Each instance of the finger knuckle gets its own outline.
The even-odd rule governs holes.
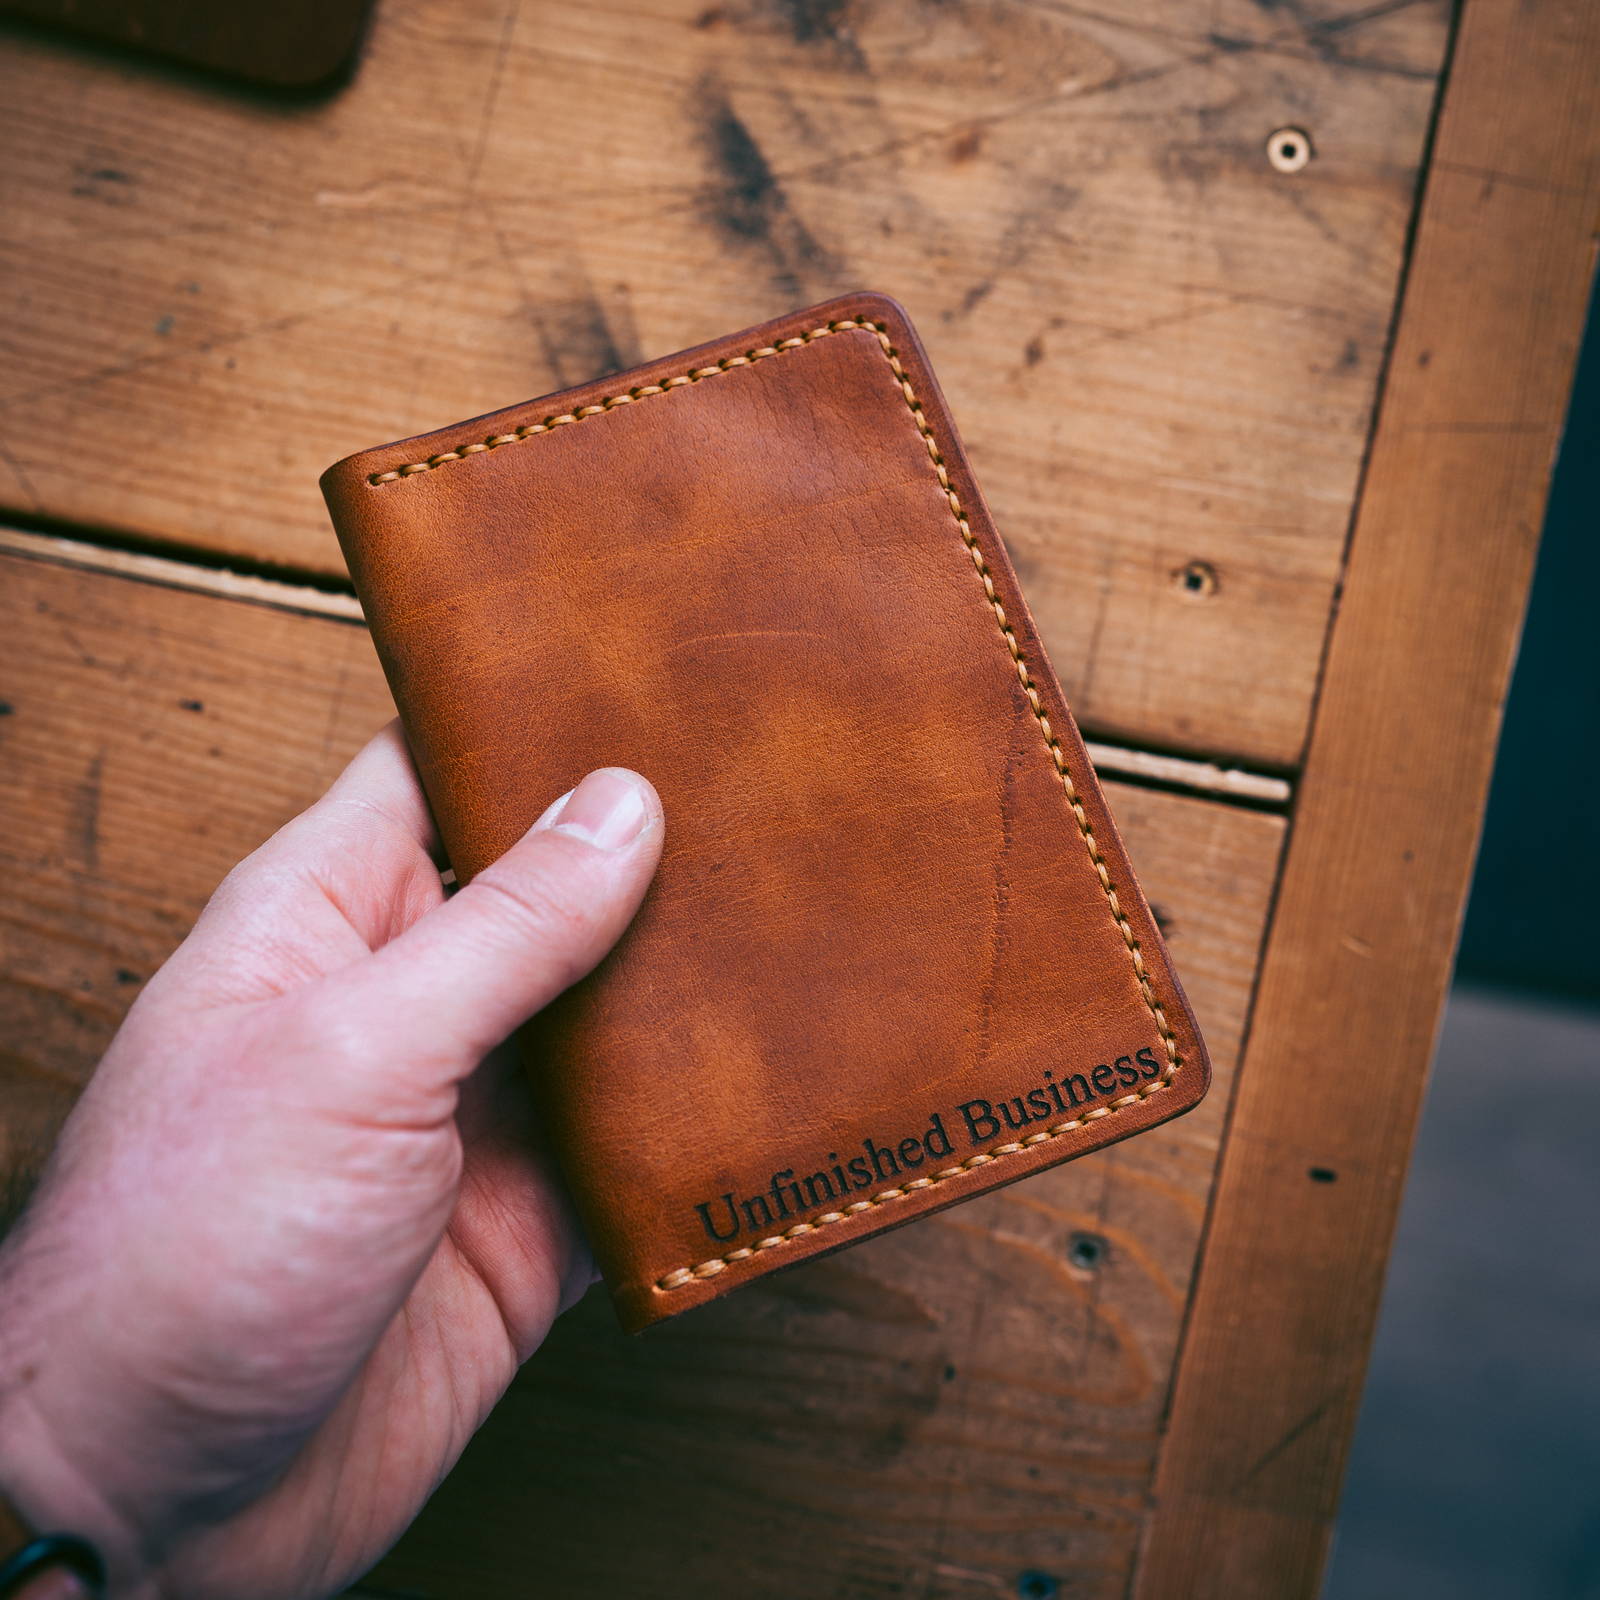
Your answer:
[[[563,951],[586,948],[596,934],[597,918],[592,901],[578,887],[554,872],[502,869],[492,866],[474,880],[473,887],[483,891],[479,898],[492,907],[492,915],[502,930],[524,943],[536,945],[547,954],[558,958]]]

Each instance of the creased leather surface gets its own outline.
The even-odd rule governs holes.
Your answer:
[[[322,485],[453,863],[465,879],[506,849],[554,798],[599,764],[636,767],[661,790],[669,831],[659,878],[618,950],[530,1030],[530,1064],[565,1169],[625,1326],[636,1329],[741,1283],[1139,1131],[1196,1104],[1209,1081],[1206,1054],[914,334],[895,302],[863,293],[573,391],[356,456],[329,470]]]

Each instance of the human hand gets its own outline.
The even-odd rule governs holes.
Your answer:
[[[79,1533],[101,1547],[116,1596],[287,1600],[333,1593],[370,1565],[405,1527],[553,1321],[592,1282],[592,1265],[535,1134],[521,1082],[495,1047],[518,1025],[591,968],[619,937],[644,893],[662,847],[661,807],[647,782],[613,768],[589,776],[502,858],[446,902],[429,814],[396,724],[363,749],[326,796],[230,873],[183,945],[145,987],[67,1125],[33,1203],[0,1253],[0,1486],[35,1525]]]

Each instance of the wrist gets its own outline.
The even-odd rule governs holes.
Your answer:
[[[102,1498],[92,1492],[65,1463],[51,1441],[43,1437],[39,1425],[26,1406],[0,1402],[0,1569],[33,1537],[66,1536],[85,1542],[101,1559],[126,1545]],[[0,1585],[0,1600],[10,1600],[11,1591]],[[19,1590],[33,1600],[33,1589]]]
[[[48,1376],[54,1382],[65,1355],[60,1342],[31,1324],[30,1312],[40,1309],[30,1298],[26,1275],[20,1271],[16,1236],[0,1247],[0,1305],[6,1308],[5,1324],[0,1327],[0,1571],[28,1542],[24,1536],[58,1536],[64,1543],[48,1568],[50,1583],[42,1575],[17,1588],[0,1587],[0,1600],[9,1600],[13,1594],[31,1600],[74,1600],[103,1591],[71,1575],[72,1542],[81,1542],[93,1559],[116,1572],[118,1595],[138,1592],[134,1578],[137,1541],[103,1489],[93,1483],[51,1424],[39,1392]]]
[[[102,1600],[105,1590],[104,1563],[91,1545],[74,1536],[40,1535],[0,1495],[0,1596],[7,1600]]]

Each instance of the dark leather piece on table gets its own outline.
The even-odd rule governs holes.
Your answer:
[[[0,17],[12,17],[61,29],[96,42],[115,45],[271,88],[301,90],[323,85],[338,77],[349,64],[360,41],[371,0],[275,0],[263,5],[234,0],[0,0]]]

